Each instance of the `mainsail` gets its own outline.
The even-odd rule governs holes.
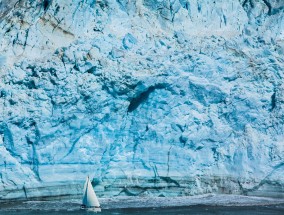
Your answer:
[[[83,195],[83,199],[82,204],[86,206],[87,207],[100,207],[100,205],[94,190],[89,179],[89,177],[87,177],[84,187]]]

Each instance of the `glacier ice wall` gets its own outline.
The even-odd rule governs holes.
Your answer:
[[[283,197],[284,185],[284,91],[283,77],[284,59],[284,2],[280,0],[140,0],[133,1],[119,0],[74,0],[70,1],[48,0],[25,0],[15,1],[1,0],[0,5],[0,190],[0,199],[70,195],[79,194],[86,175],[94,177],[93,185],[100,196],[129,195],[173,196],[209,193],[227,193],[264,196]]]

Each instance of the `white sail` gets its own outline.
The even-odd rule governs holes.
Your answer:
[[[84,184],[83,193],[83,199],[86,191],[86,190],[88,182],[88,178],[89,178],[88,176]]]
[[[100,205],[94,190],[89,179],[89,177],[88,176],[84,186],[83,198],[83,202],[81,203],[87,207],[100,207]]]

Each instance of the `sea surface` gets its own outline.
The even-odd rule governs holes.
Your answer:
[[[260,215],[284,215],[284,198],[273,198],[257,197],[234,195],[205,195],[181,197],[127,197],[105,198],[99,198],[102,209],[103,211],[97,215],[180,215]],[[81,198],[66,198],[68,199],[54,200],[35,200],[11,201],[13,200],[0,201],[0,215],[86,215],[97,214],[93,212],[88,212],[80,209],[81,202]]]
[[[207,215],[284,215],[284,205],[279,205],[277,206],[264,206],[242,207],[217,207],[209,206],[211,207],[201,206],[182,207],[160,208],[146,208],[124,209],[110,209],[102,210],[102,212],[97,215],[141,215],[141,214],[146,215]],[[83,211],[78,209],[79,210],[62,210],[58,209],[58,211],[50,210],[11,210],[1,211],[0,209],[0,214],[7,215],[65,215],[69,214],[74,215],[96,214],[97,213]]]

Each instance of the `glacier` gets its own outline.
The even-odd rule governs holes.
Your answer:
[[[94,176],[93,185],[99,197],[124,196],[188,196],[211,193],[220,194],[236,194],[284,198],[284,54],[284,0],[88,0],[60,1],[56,0],[0,0],[0,171],[0,199],[13,199],[54,197],[80,194],[86,175]]]

